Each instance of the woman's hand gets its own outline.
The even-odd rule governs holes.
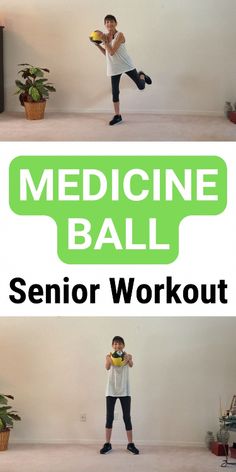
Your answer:
[[[130,354],[125,353],[124,357],[125,365],[126,365],[128,364],[131,368],[133,365],[132,355]]]
[[[108,371],[109,370],[112,364],[112,361],[111,354],[107,354],[106,356],[105,363],[105,367]]]
[[[107,44],[109,44],[109,39],[108,35],[102,33],[101,40],[102,40],[104,45]]]

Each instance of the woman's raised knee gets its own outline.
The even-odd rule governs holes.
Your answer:
[[[141,90],[145,89],[145,80],[143,83],[139,83],[138,87],[140,91]]]

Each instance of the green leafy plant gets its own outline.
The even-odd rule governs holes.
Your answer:
[[[18,415],[16,411],[12,410],[12,407],[8,405],[8,400],[9,398],[14,400],[14,397],[11,395],[0,394],[0,432],[8,429],[13,427],[14,421],[20,421],[21,419],[19,415]]]
[[[56,90],[52,83],[48,82],[48,78],[44,77],[45,72],[48,73],[50,72],[48,68],[42,68],[33,66],[29,64],[25,63],[26,64],[20,64],[17,66],[25,66],[24,68],[18,71],[24,81],[18,80],[18,78],[15,82],[17,89],[16,94],[19,94],[19,99],[22,106],[24,106],[24,102],[41,102],[47,100],[49,97],[49,92],[55,92]]]

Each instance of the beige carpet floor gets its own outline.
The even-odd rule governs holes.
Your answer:
[[[219,472],[222,458],[215,456],[209,451],[203,448],[149,447],[144,447],[140,448],[141,455],[135,456],[125,451],[125,447],[119,446],[113,446],[113,451],[105,456],[100,455],[96,447],[92,446],[62,445],[14,445],[10,446],[10,450],[0,453],[0,468],[1,472],[88,472],[124,472],[128,471],[145,472]]]
[[[93,114],[53,113],[47,112],[44,120],[34,121],[29,121],[24,118],[24,112],[8,113],[5,112],[0,115],[0,141],[236,141],[236,126],[223,117],[173,115],[127,114],[123,115],[123,123],[117,125],[112,127],[108,126],[108,122],[111,118],[111,114]]]

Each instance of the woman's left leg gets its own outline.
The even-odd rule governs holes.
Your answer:
[[[119,397],[120,399],[123,415],[123,418],[125,425],[128,441],[130,443],[132,443],[132,426],[130,413],[131,407],[131,397],[129,396],[125,396],[127,397]]]
[[[136,455],[139,454],[139,450],[136,447],[133,442],[132,427],[130,412],[131,406],[131,399],[130,395],[125,397],[119,397],[121,404],[123,413],[123,417],[126,429],[127,436],[128,440],[127,450],[132,453]]]

